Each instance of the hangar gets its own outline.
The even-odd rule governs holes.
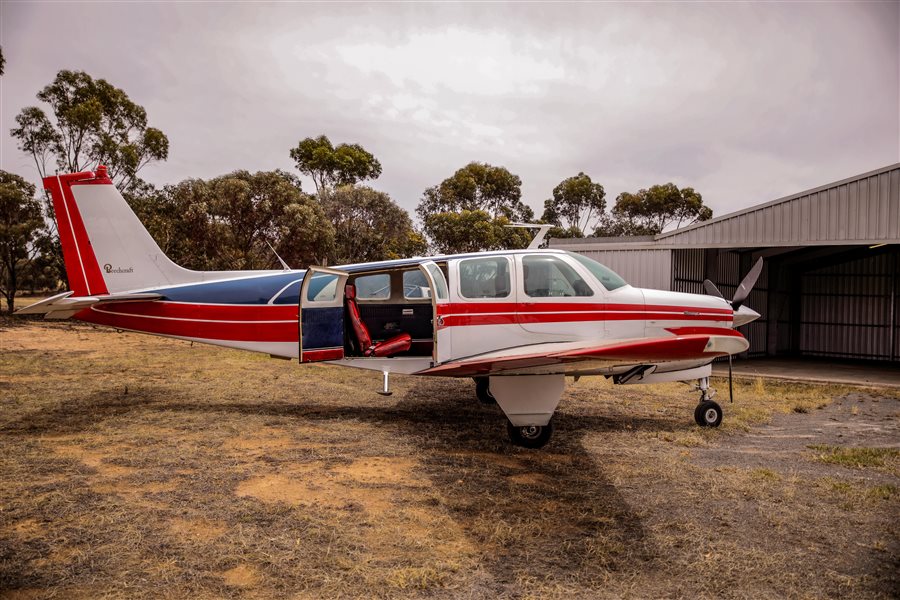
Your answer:
[[[583,253],[612,268],[635,286],[703,294],[702,281],[707,278],[713,281],[727,298],[733,295],[740,280],[758,257],[765,257],[765,267],[747,303],[763,316],[741,330],[751,343],[746,356],[809,356],[900,363],[900,163],[898,163],[693,225],[651,236],[551,240],[550,247]]]

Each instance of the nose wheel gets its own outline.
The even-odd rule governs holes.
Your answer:
[[[719,404],[711,400],[704,400],[699,403],[695,409],[694,416],[696,423],[702,427],[718,427],[721,423],[723,417],[723,413]]]
[[[527,448],[535,449],[543,447],[551,438],[553,429],[552,425],[552,421],[543,426],[532,425],[524,426],[515,426],[508,421],[507,426],[508,434],[513,444]]]
[[[719,404],[711,399],[716,391],[709,389],[709,379],[705,377],[699,380],[697,387],[701,393],[699,402],[694,413],[695,422],[702,427],[718,427],[721,423],[723,416],[723,412]]]

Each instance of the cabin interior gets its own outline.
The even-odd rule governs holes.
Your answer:
[[[434,311],[429,281],[417,266],[406,266],[401,268],[385,269],[351,274],[345,287],[344,333],[345,356],[352,357],[375,356],[385,357],[406,356],[432,356],[434,341]],[[447,278],[447,264],[437,264]]]

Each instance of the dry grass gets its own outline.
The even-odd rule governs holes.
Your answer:
[[[556,438],[540,452],[516,449],[506,442],[504,420],[496,408],[479,405],[470,381],[396,377],[394,397],[379,397],[379,374],[315,365],[303,367],[261,356],[62,323],[35,322],[0,330],[0,597],[448,597],[890,597],[898,594],[898,483],[861,484],[839,472],[812,480],[781,469],[699,465],[694,458],[720,442],[799,406],[811,411],[846,393],[841,387],[736,381],[736,400],[719,430],[700,430],[692,422],[695,393],[681,384],[613,387],[600,378],[569,384],[556,422]],[[841,469],[798,453],[797,458],[824,469]]]
[[[817,460],[825,463],[841,465],[854,468],[884,468],[900,474],[900,449],[895,448],[863,447],[853,447],[833,446],[825,444],[810,444],[809,448],[815,451]]]

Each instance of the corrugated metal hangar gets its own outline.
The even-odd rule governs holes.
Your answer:
[[[728,298],[758,257],[765,257],[765,267],[747,303],[763,316],[741,330],[750,342],[749,356],[794,355],[900,362],[900,163],[700,223],[654,236],[609,238],[553,239],[549,246],[583,253],[612,268],[635,286],[703,294],[702,280],[711,279]]]

